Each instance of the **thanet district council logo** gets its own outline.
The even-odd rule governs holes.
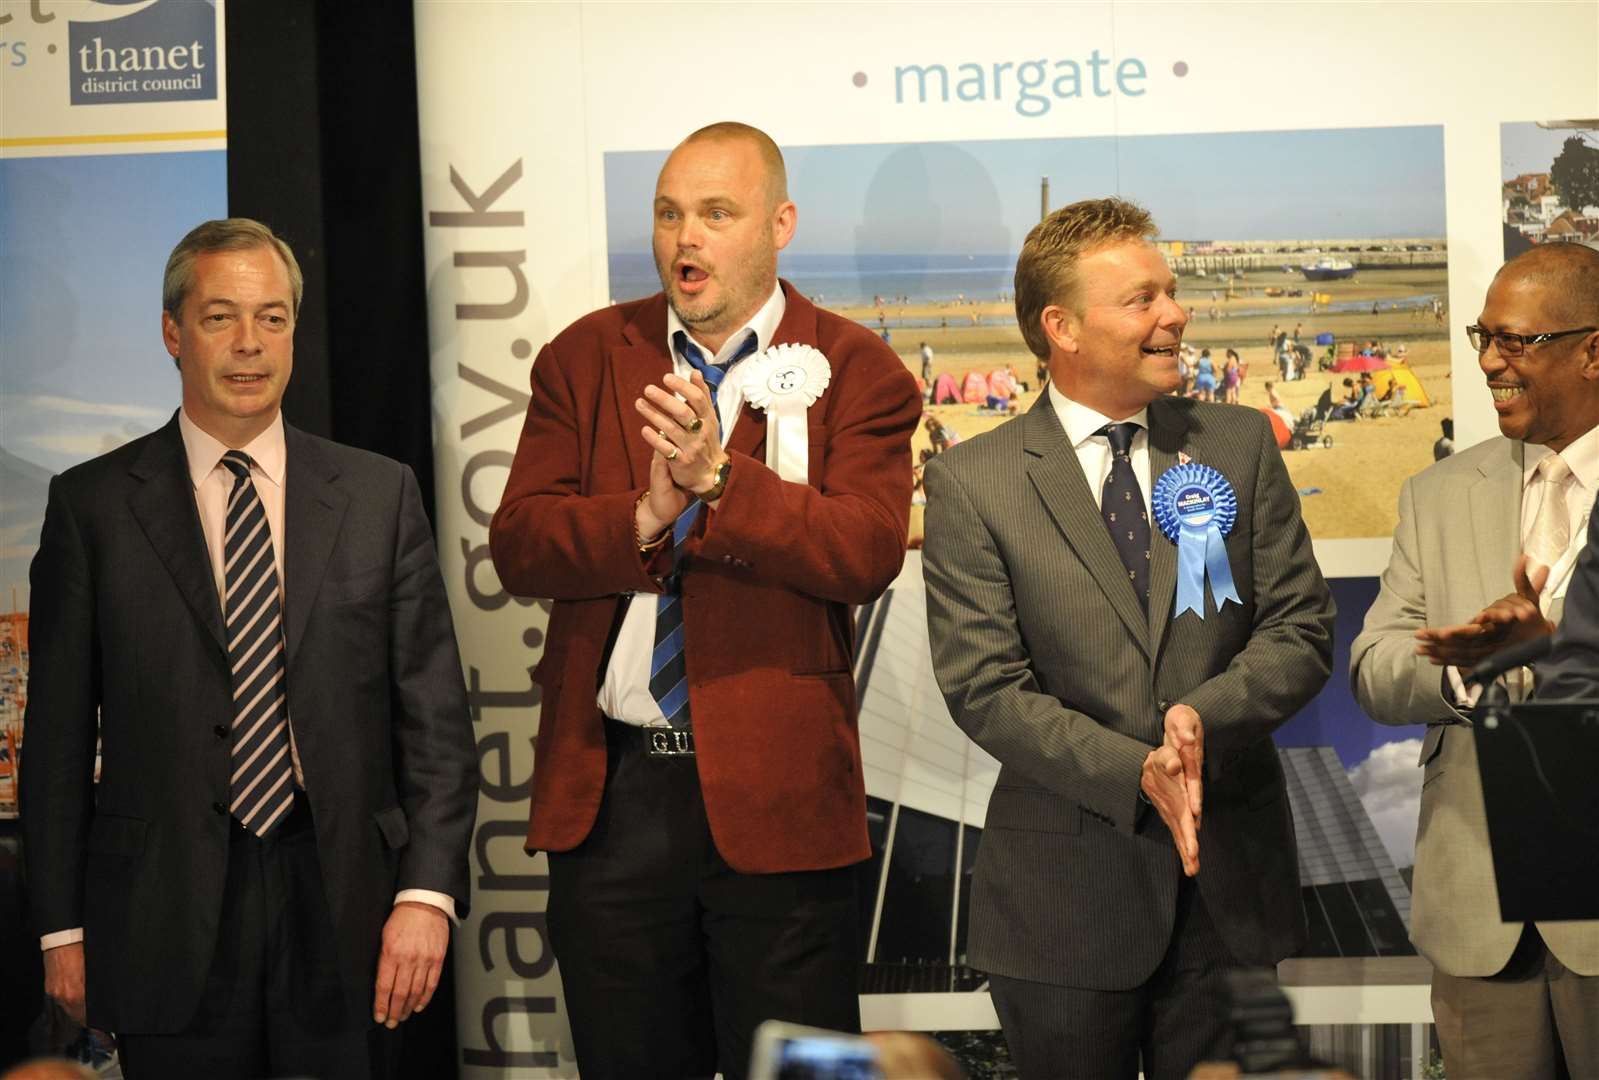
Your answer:
[[[216,9],[212,0],[96,0],[94,19],[69,23],[71,105],[142,103],[214,99],[218,98],[217,28]]]

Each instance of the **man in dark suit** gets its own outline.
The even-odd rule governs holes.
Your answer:
[[[163,429],[55,477],[31,577],[32,657],[20,794],[32,913],[45,951],[46,991],[79,1020],[117,1033],[128,1077],[310,1075],[325,1077],[383,1075],[392,1059],[392,1029],[431,998],[456,918],[469,899],[466,853],[475,813],[474,758],[459,659],[427,521],[413,477],[401,464],[294,430],[280,416],[302,283],[292,251],[263,225],[243,218],[201,224],[173,249],[163,285],[163,339],[181,374],[182,408]],[[97,734],[102,770],[94,783]]]
[[[1217,976],[1231,967],[1273,964],[1298,949],[1305,935],[1292,822],[1272,731],[1316,693],[1329,673],[1333,609],[1269,424],[1259,411],[1169,397],[1180,385],[1176,356],[1187,319],[1146,211],[1107,198],[1063,207],[1029,233],[1016,270],[1016,305],[1022,334],[1035,355],[1048,358],[1052,384],[1028,413],[929,462],[924,567],[935,672],[956,722],[1003,766],[989,805],[973,886],[969,957],[973,966],[991,974],[991,994],[1022,1077],[1134,1077],[1183,1077],[1212,1046],[1225,1016]]]
[[[691,134],[664,163],[654,198],[654,251],[665,293],[589,314],[551,340],[532,365],[529,414],[490,537],[496,570],[513,594],[555,598],[537,680],[543,689],[527,849],[550,852],[549,933],[561,970],[579,1066],[586,1077],[744,1076],[755,1026],[772,1017],[838,1029],[857,1028],[858,919],[852,866],[870,855],[852,669],[854,642],[849,606],[873,600],[894,580],[904,558],[911,487],[910,439],[921,408],[915,381],[900,359],[865,329],[816,308],[776,274],[776,257],[796,225],[779,150],[763,132],[728,122]]]
[[[1538,697],[1547,700],[1576,698],[1599,699],[1599,515],[1590,515],[1587,543],[1574,571],[1567,595],[1562,621],[1556,633],[1549,658],[1538,666]]]

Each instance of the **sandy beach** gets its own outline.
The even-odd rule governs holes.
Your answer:
[[[1397,498],[1403,480],[1432,462],[1432,446],[1441,434],[1439,420],[1452,415],[1449,344],[1439,337],[1421,338],[1408,315],[1378,316],[1379,336],[1391,349],[1406,342],[1409,364],[1429,397],[1430,407],[1411,409],[1408,415],[1328,423],[1324,430],[1333,440],[1332,447],[1283,451],[1293,484],[1300,491],[1304,517],[1313,536],[1320,539],[1388,537],[1397,523]],[[935,374],[948,371],[959,377],[972,368],[987,370],[1010,362],[1030,388],[1020,396],[1020,409],[1031,407],[1038,393],[1034,361],[1012,328],[949,330],[950,343],[941,349],[937,331],[923,336],[935,349]],[[1250,370],[1241,388],[1241,405],[1258,408],[1267,405],[1265,381],[1278,379],[1268,346],[1263,344],[1268,327],[1259,331],[1259,344],[1244,344],[1238,351]],[[928,407],[928,411],[963,439],[1000,425],[1007,419],[964,404]],[[1341,392],[1342,373],[1311,371],[1304,380],[1276,384],[1285,404],[1296,413],[1313,406],[1330,382]],[[894,341],[910,371],[920,374],[918,336],[904,347]],[[911,542],[921,538],[921,507],[912,507]],[[930,445],[925,427],[919,429],[912,447],[917,457]],[[1194,336],[1192,324],[1184,340],[1201,345],[1206,339]],[[1437,335],[1429,315],[1426,329]]]

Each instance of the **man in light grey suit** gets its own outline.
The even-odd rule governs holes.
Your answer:
[[[1329,673],[1333,608],[1267,420],[1259,411],[1168,397],[1180,385],[1176,354],[1187,319],[1146,211],[1107,198],[1064,207],[1029,233],[1016,270],[1016,309],[1025,341],[1048,364],[1053,384],[1028,413],[932,459],[926,470],[928,501],[924,557],[931,642],[937,677],[957,724],[1003,764],[987,813],[972,895],[970,962],[986,972],[1012,1054],[1023,1077],[1134,1077],[1183,1077],[1212,1047],[1223,1021],[1217,976],[1231,967],[1272,964],[1298,949],[1305,936],[1291,815],[1271,731],[1316,693]],[[1150,499],[1160,517],[1165,488],[1155,482],[1179,465],[1208,477],[1218,504],[1236,497],[1236,518],[1216,539],[1212,568],[1180,583],[1178,547],[1150,525]],[[1178,605],[1197,587],[1197,608]]]
[[[1467,329],[1492,393],[1502,437],[1491,439],[1424,469],[1402,487],[1392,558],[1352,652],[1351,675],[1357,699],[1372,719],[1388,724],[1428,724],[1419,762],[1424,768],[1410,937],[1434,966],[1432,1008],[1450,1077],[1556,1077],[1562,1055],[1570,1076],[1599,1076],[1599,922],[1520,924],[1501,921],[1466,691],[1458,673],[1506,646],[1553,630],[1599,484],[1599,252],[1564,243],[1538,247],[1502,266],[1489,288],[1478,324]],[[1511,691],[1526,693],[1520,672]]]

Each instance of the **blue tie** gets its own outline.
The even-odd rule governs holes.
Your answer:
[[[664,583],[664,592],[659,596],[649,687],[669,725],[675,728],[689,728],[690,722],[679,565],[683,547],[696,524],[702,504],[695,499],[674,522],[672,544],[673,571]],[[758,337],[751,330],[742,345],[725,366],[710,363],[686,333],[680,330],[674,334],[674,345],[683,358],[701,373],[715,404],[717,391],[731,366],[755,351]]]
[[[1129,580],[1143,608],[1147,611],[1149,595],[1149,570],[1151,531],[1139,484],[1130,461],[1131,443],[1140,425],[1130,422],[1109,424],[1094,433],[1107,437],[1113,455],[1111,467],[1104,483],[1101,504],[1102,516],[1118,554],[1129,575]]]
[[[700,372],[711,394],[713,404],[716,404],[717,392],[731,367],[756,350],[757,336],[753,330],[748,332],[745,340],[735,354],[723,366],[707,360],[701,350],[689,337],[685,331],[679,330],[674,335],[674,344],[678,351],[693,368]],[[720,410],[718,405],[718,415],[720,419]]]

